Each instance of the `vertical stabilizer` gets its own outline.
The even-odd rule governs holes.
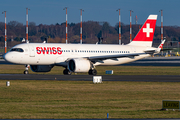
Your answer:
[[[156,23],[157,17],[157,15],[149,15],[149,16],[146,21],[141,28],[138,33],[130,44],[129,42],[129,45],[141,46],[145,46],[150,47],[152,46],[152,43],[154,35]]]

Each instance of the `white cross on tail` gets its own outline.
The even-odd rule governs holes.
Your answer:
[[[146,37],[150,37],[150,33],[153,33],[153,28],[150,28],[150,24],[148,22],[146,25],[146,28],[143,28],[143,32],[146,32]]]

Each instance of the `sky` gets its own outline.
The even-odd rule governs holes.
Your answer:
[[[119,13],[116,9],[120,9],[121,15],[121,22],[125,24],[130,24],[130,10],[133,10],[132,17],[132,23],[135,24],[135,17],[137,14],[138,20],[138,24],[143,24],[147,18],[151,14],[158,14],[157,26],[161,26],[161,14],[160,10],[163,10],[163,26],[180,26],[180,0],[0,0],[0,11],[7,11],[6,15],[7,23],[11,21],[17,21],[21,23],[26,24],[26,8],[29,8],[28,15],[29,22],[35,22],[36,25],[43,24],[49,25],[58,23],[60,24],[66,21],[66,12],[63,8],[67,7],[68,23],[80,23],[80,9],[83,9],[82,18],[83,22],[89,21],[108,22],[111,26],[115,26],[119,20]],[[4,14],[1,14],[0,18],[0,22],[4,22]]]

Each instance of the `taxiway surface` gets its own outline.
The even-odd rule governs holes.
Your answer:
[[[73,81],[93,81],[93,76],[89,75],[50,75],[34,74],[30,74],[26,75],[22,74],[0,74],[0,80],[56,80]],[[102,75],[102,81],[125,81],[148,82],[180,82],[180,75]]]

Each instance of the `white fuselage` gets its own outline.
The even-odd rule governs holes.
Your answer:
[[[12,49],[15,48],[19,48],[23,49],[23,52],[16,51],[12,51],[8,52],[5,56],[5,59],[10,62],[18,64],[41,65],[53,65],[66,66],[66,62],[68,59],[75,58],[87,58],[93,56],[104,56],[122,54],[141,53],[150,48],[145,47],[141,47],[129,45],[117,45],[97,44],[69,44],[49,43],[23,43],[25,44],[20,44],[13,47]],[[98,60],[94,65],[94,66],[99,65],[115,65],[122,64],[130,62],[144,58],[149,56],[149,54],[145,54],[141,55],[132,57],[114,58],[102,60]]]

